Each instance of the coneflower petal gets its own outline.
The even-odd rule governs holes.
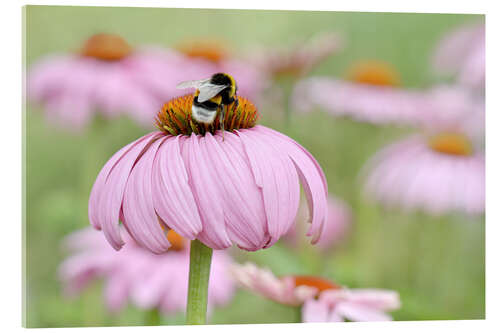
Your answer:
[[[254,127],[259,131],[273,136],[277,141],[281,142],[282,148],[281,150],[286,152],[292,161],[294,162],[308,201],[309,209],[311,216],[311,225],[307,233],[308,236],[312,236],[312,244],[316,243],[320,238],[324,223],[327,216],[327,184],[325,175],[317,162],[307,150],[290,138],[287,137],[278,132],[262,126]]]
[[[223,249],[231,246],[231,241],[227,233],[224,217],[224,211],[219,188],[211,174],[211,164],[206,151],[200,148],[200,141],[204,139],[193,134],[189,137],[184,139],[183,148],[183,156],[186,163],[191,188],[198,207],[198,211],[201,217],[203,225],[203,230],[198,234],[197,238],[208,246],[214,249]]]
[[[222,199],[227,230],[230,237],[240,248],[253,251],[262,248],[268,241],[265,210],[260,190],[252,179],[251,170],[243,154],[243,146],[238,135],[227,132],[223,143],[220,136],[214,137],[209,133],[205,135],[205,139],[200,142],[207,151],[210,164],[206,166],[212,173],[218,183]]]
[[[242,130],[237,133],[241,138],[254,173],[255,179],[257,186],[261,187],[266,210],[268,231],[272,238],[271,242],[266,246],[271,246],[278,239],[290,229],[297,213],[300,196],[300,186],[295,168],[286,151],[280,149],[279,142],[273,142],[267,138],[265,133],[261,134],[253,130]]]
[[[370,307],[359,304],[355,304],[346,302],[342,302],[337,305],[335,311],[340,315],[351,321],[363,322],[364,321],[391,321],[392,317],[380,310],[374,309]]]
[[[94,228],[101,230],[103,220],[100,218],[99,211],[99,207],[101,195],[107,179],[110,172],[116,164],[120,161],[122,157],[126,154],[134,147],[138,144],[147,139],[151,137],[154,133],[150,133],[129,144],[122,148],[112,156],[104,166],[99,173],[93,186],[90,194],[89,201],[88,213],[89,219]]]
[[[179,289],[185,288],[187,294],[187,281],[183,281],[179,280],[179,276],[184,277],[188,275],[188,263],[186,262],[184,253],[179,254],[173,251],[169,253],[169,260],[162,264],[152,262],[149,270],[143,276],[142,283],[136,284],[131,293],[132,299],[136,302],[139,307],[146,308],[152,308],[161,303],[162,299],[166,298],[170,300],[170,296],[174,293],[168,293],[166,286],[175,286]],[[180,289],[175,294],[183,294]]]
[[[99,219],[101,222],[103,232],[110,243],[116,250],[120,250],[124,243],[121,237],[119,227],[119,215],[122,204],[125,188],[130,172],[137,160],[145,150],[147,150],[154,139],[160,134],[157,132],[141,141],[124,154],[111,169],[107,177],[106,182],[102,189],[98,209]]]
[[[117,312],[121,310],[125,305],[127,301],[127,291],[129,288],[127,280],[124,276],[117,276],[113,276],[107,281],[104,293],[105,293],[105,297],[108,308],[111,312]]]
[[[329,314],[329,310],[328,305],[313,298],[306,301],[302,307],[302,322],[320,322],[339,321],[343,321],[341,317],[335,318],[336,320],[328,320]]]
[[[267,140],[263,140],[262,136],[257,133],[253,130],[240,130],[237,135],[241,138],[253,172],[256,184],[261,188],[266,211],[268,231],[272,238],[270,243],[267,246],[274,244],[281,236],[287,232],[293,222],[298,208],[300,189],[292,161],[287,157],[286,152],[278,149]],[[293,211],[293,216],[288,212]]]
[[[181,155],[179,143],[179,137],[167,137],[160,146],[153,164],[153,201],[155,209],[158,214],[164,222],[182,236],[192,240],[202,229],[202,225],[196,202],[189,184],[189,179],[186,167]]]
[[[137,162],[131,172],[125,189],[123,201],[123,207],[124,223],[134,239],[142,246],[147,248],[153,252],[158,254],[167,251],[170,245],[165,233],[160,225],[153,205],[152,182],[152,170],[153,162],[162,140],[156,140],[151,146]]]
[[[282,229],[288,232],[293,225],[296,218],[300,201],[300,186],[297,171],[295,165],[288,155],[279,142],[276,142],[271,136],[257,132],[256,134],[263,140],[264,144],[272,148],[275,152],[275,156],[280,158],[285,167],[278,175],[283,175],[288,183],[290,189],[288,192],[288,198],[283,198],[288,200],[287,206],[290,208],[287,210],[288,216],[285,220],[289,222]]]

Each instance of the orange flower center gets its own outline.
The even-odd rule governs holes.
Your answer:
[[[301,275],[296,275],[298,276],[293,276],[295,284],[296,287],[304,285],[305,286],[314,287],[318,289],[318,293],[321,293],[322,291],[329,290],[341,289],[341,286],[338,285],[326,279],[320,278],[320,277]]]
[[[227,57],[228,52],[225,46],[222,42],[216,41],[208,41],[194,41],[182,43],[178,45],[177,49],[184,54],[189,57],[196,58],[201,58],[215,63],[219,62]]]
[[[111,34],[106,34],[102,33],[94,35],[87,40],[82,48],[81,53],[84,56],[91,57],[102,60],[110,61],[114,61],[119,60],[129,55],[132,51],[131,46],[121,37],[117,35]]]
[[[373,61],[365,61],[354,64],[348,71],[348,77],[351,81],[364,84],[380,86],[397,86],[400,81],[399,76],[397,72],[394,67],[389,64],[385,62],[372,60]]]
[[[441,133],[434,136],[429,139],[429,145],[431,149],[438,152],[451,155],[466,156],[471,155],[473,151],[472,144],[468,138],[461,134],[455,133]]]
[[[220,113],[218,110],[214,121],[210,124],[198,123],[192,116],[193,95],[189,94],[181,97],[175,98],[164,104],[162,108],[157,115],[156,122],[157,127],[162,131],[168,134],[175,135],[191,135],[191,133],[199,134],[203,135],[208,132],[215,134],[216,131],[221,129],[220,122]],[[238,107],[233,103],[224,107],[225,111],[224,122],[224,130],[231,131],[255,126],[259,116],[257,109],[252,102],[245,98],[238,96]]]
[[[186,244],[186,243],[185,239],[173,230],[172,229],[168,231],[167,236],[168,241],[171,243],[171,247],[168,249],[171,250],[178,251],[183,250]]]

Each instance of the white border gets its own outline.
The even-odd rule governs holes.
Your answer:
[[[401,1],[395,0],[361,1],[355,0],[332,2],[311,0],[305,1],[288,1],[282,4],[274,0],[237,2],[212,0],[208,3],[201,1],[65,1],[25,1],[2,3],[1,18],[2,46],[1,95],[1,122],[2,190],[0,199],[2,212],[1,245],[0,326],[13,328],[9,331],[21,330],[21,226],[21,123],[20,110],[21,92],[19,88],[22,84],[20,73],[22,56],[21,51],[21,6],[26,4],[43,5],[62,5],[158,7],[265,9],[311,10],[397,12],[442,13],[483,13],[487,14],[487,136],[487,231],[486,235],[487,249],[487,321],[436,321],[414,322],[324,324],[278,325],[224,325],[197,327],[178,326],[168,327],[169,331],[185,332],[195,330],[219,332],[282,329],[295,331],[307,329],[324,331],[361,332],[379,330],[386,332],[441,332],[451,330],[455,332],[489,331],[498,324],[500,288],[499,262],[498,257],[500,229],[500,216],[498,212],[500,158],[498,153],[500,114],[498,78],[500,73],[498,62],[500,58],[499,34],[500,16],[496,10],[495,1]],[[147,328],[122,327],[120,328],[82,328],[78,330],[107,331],[165,331],[166,327]],[[45,329],[44,332],[50,332],[56,329]]]

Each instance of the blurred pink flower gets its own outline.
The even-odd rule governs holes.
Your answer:
[[[276,78],[282,76],[289,76],[299,77],[308,73],[317,65],[331,55],[339,51],[343,46],[342,38],[338,34],[332,33],[325,33],[314,36],[309,40],[291,47],[276,48],[272,49],[267,48],[256,52],[252,57],[252,60],[258,68]]]
[[[485,160],[484,153],[476,149],[466,135],[458,133],[449,133],[445,132],[428,136],[416,135],[391,145],[375,155],[365,168],[366,180],[365,189],[367,193],[388,206],[398,205],[406,209],[422,209],[433,214],[441,214],[451,211],[464,211],[471,214],[479,214],[484,212],[485,206]]]
[[[365,121],[377,124],[382,124],[394,122],[401,123],[415,123],[417,115],[415,108],[416,102],[421,96],[417,92],[395,90],[395,88],[359,84],[335,79],[325,78],[311,78],[299,82],[294,89],[292,97],[292,103],[297,110],[303,112],[308,112],[317,107],[321,108],[335,116],[349,116],[359,121]]]
[[[367,289],[349,289],[338,285],[328,280],[319,277],[311,276],[290,275],[278,278],[269,269],[262,269],[250,262],[243,265],[233,264],[232,269],[233,276],[239,285],[266,298],[282,304],[293,306],[302,306],[302,322],[311,322],[341,321],[348,319],[354,321],[365,321],[388,320],[393,319],[384,312],[398,309],[400,305],[399,296],[397,292],[387,290]]]
[[[189,95],[167,102],[158,116],[158,127],[163,130],[147,134],[118,151],[104,166],[94,183],[89,200],[89,220],[95,228],[102,229],[110,244],[117,250],[124,244],[118,225],[120,219],[137,243],[155,253],[165,252],[171,246],[162,229],[172,229],[187,239],[198,239],[206,245],[215,249],[229,248],[234,242],[242,249],[253,251],[273,245],[280,237],[288,232],[294,222],[299,203],[301,181],[311,208],[311,225],[307,233],[315,244],[320,238],[327,211],[327,185],[325,177],[319,165],[309,152],[289,137],[263,126],[255,125],[257,112],[252,103],[240,96],[237,111],[227,114],[224,139],[217,120],[209,127],[198,124],[190,117],[193,97]],[[170,134],[174,129],[178,129],[175,135]]]
[[[33,65],[28,74],[27,90],[29,98],[44,105],[48,119],[62,126],[80,129],[87,124],[96,112],[100,112],[106,117],[113,117],[123,113],[127,114],[142,125],[148,127],[153,123],[154,117],[165,101],[177,95],[176,85],[183,80],[207,77],[217,72],[230,72],[238,82],[239,93],[251,97],[257,96],[261,87],[259,83],[264,81],[263,75],[253,67],[241,61],[229,58],[216,63],[206,59],[190,57],[178,51],[150,47],[134,50],[119,36],[100,34],[90,38],[80,54],[73,54],[50,56]]]
[[[366,321],[389,321],[393,318],[385,312],[396,310],[401,306],[398,293],[390,290],[366,289],[339,289],[335,290],[326,290],[320,294],[318,299],[312,298],[307,300],[302,307],[302,322],[338,322],[346,320],[359,322]]]
[[[310,112],[316,107],[320,108],[335,116],[347,116],[359,121],[368,122],[376,124],[398,124],[419,127],[433,127],[447,125],[453,122],[464,125],[464,118],[469,118],[472,122],[467,125],[474,131],[484,129],[484,100],[474,96],[468,90],[458,86],[437,85],[423,91],[397,88],[397,87],[362,84],[328,78],[317,77],[300,81],[295,87],[292,97],[292,103],[297,110],[303,112]]]
[[[142,248],[129,237],[125,235],[127,243],[123,250],[119,252],[114,251],[105,240],[100,233],[90,228],[86,228],[69,235],[64,241],[65,247],[73,253],[61,263],[59,270],[59,276],[64,284],[65,293],[69,296],[76,296],[92,281],[100,278],[105,281],[104,297],[109,311],[116,312],[122,309],[129,299],[136,306],[143,309],[158,308],[163,314],[170,314],[185,310],[188,284],[189,260],[189,243],[170,231],[169,237],[175,246],[165,254],[156,255]],[[228,254],[223,251],[214,251],[213,256],[208,294],[208,303],[209,307],[226,305],[232,298],[234,291],[234,285],[230,277],[229,268],[232,261]]]
[[[476,23],[461,26],[448,33],[439,41],[432,60],[433,69],[439,74],[446,75],[457,75],[457,82],[473,88],[484,88],[485,72],[485,27],[483,23]]]
[[[345,235],[350,227],[352,221],[351,210],[347,204],[341,200],[330,195],[328,198],[328,212],[321,238],[316,245],[318,247],[322,250],[328,250],[337,244]],[[305,226],[305,222],[309,220],[307,205],[303,202],[301,202],[297,215],[296,222],[285,236],[284,239],[287,243],[297,247],[299,241],[297,233],[297,229],[301,230],[301,227]]]
[[[245,288],[262,296],[270,299],[276,302],[287,305],[296,306],[302,305],[306,300],[315,297],[318,293],[318,289],[312,286],[306,285],[297,285],[293,276],[288,276],[281,278],[276,277],[269,269],[261,269],[254,264],[248,262],[243,265],[234,264],[232,268],[233,275],[238,284]]]
[[[455,85],[451,86],[447,85],[436,85],[427,91],[420,102],[419,109],[421,117],[418,121],[419,127],[426,131],[435,132],[440,132],[444,131],[453,132],[462,132],[471,138],[475,143],[484,140],[485,122],[485,105],[484,98],[471,94],[470,90],[460,86]]]

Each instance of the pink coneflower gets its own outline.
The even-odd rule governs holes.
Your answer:
[[[309,40],[291,47],[276,48],[272,49],[266,49],[254,53],[252,60],[258,68],[267,73],[276,84],[267,89],[268,93],[265,99],[269,105],[269,109],[276,110],[282,109],[284,113],[287,124],[290,120],[291,116],[291,110],[289,104],[293,87],[296,81],[300,79],[312,71],[317,65],[342,48],[343,43],[339,35],[332,33],[325,33],[313,37]]]
[[[104,297],[108,308],[111,312],[116,312],[122,309],[129,300],[136,306],[143,309],[158,308],[163,314],[171,314],[185,310],[188,284],[187,278],[189,267],[189,242],[171,230],[167,236],[172,246],[166,254],[156,255],[142,248],[131,238],[125,235],[127,243],[121,252],[117,252],[113,250],[99,232],[88,228],[76,232],[68,236],[64,242],[66,248],[73,252],[61,265],[59,269],[59,275],[65,287],[66,294],[70,296],[77,296],[92,280],[101,279],[105,281]],[[232,298],[234,291],[234,285],[228,274],[228,270],[232,261],[225,251],[216,251],[213,256],[208,297],[209,307],[227,304]]]
[[[469,24],[458,27],[447,34],[440,40],[433,56],[432,63],[434,71],[439,74],[446,75],[456,75],[458,83],[474,88],[484,88],[485,72],[485,27],[483,23],[479,24]]]
[[[163,60],[158,53],[137,50],[133,49],[126,41],[117,35],[105,34],[98,34],[89,38],[78,54],[71,54],[50,56],[32,66],[28,76],[27,91],[30,98],[35,101],[45,105],[47,115],[50,120],[65,127],[82,128],[97,110],[107,117],[112,117],[122,113],[126,113],[142,124],[150,124],[156,111],[161,105],[162,98],[150,87],[152,71],[147,72],[150,76],[145,78],[144,71],[151,66],[158,68],[158,64]]]
[[[157,115],[157,125],[160,131],[149,133],[121,149],[106,163],[94,183],[89,200],[89,220],[95,228],[102,229],[109,243],[118,251],[124,244],[118,224],[119,219],[130,235],[137,243],[155,253],[165,252],[171,245],[164,232],[171,229],[191,241],[187,318],[187,324],[204,324],[206,320],[208,282],[212,249],[223,249],[235,244],[242,249],[253,251],[271,246],[292,227],[298,208],[300,193],[299,179],[303,186],[311,213],[311,225],[307,233],[315,244],[320,238],[327,212],[327,183],[322,170],[314,158],[298,143],[278,132],[256,124],[258,114],[254,105],[246,99],[238,96],[238,101],[226,106],[223,128],[219,110],[212,124],[198,123],[192,116],[193,94],[170,100]]]
[[[302,322],[342,321],[346,319],[356,321],[391,320],[392,318],[384,312],[400,308],[399,295],[394,291],[371,289],[348,289],[321,277],[297,275],[292,275],[277,277],[269,270],[260,268],[251,263],[247,263],[243,265],[233,265],[232,272],[237,282],[243,287],[264,297],[279,303],[292,306],[302,306]]]
[[[420,115],[417,125],[426,131],[435,132],[447,131],[450,132],[463,132],[474,141],[480,141],[484,139],[485,121],[485,105],[484,98],[471,93],[469,89],[455,85],[436,85],[427,91],[418,104],[418,108]]]
[[[424,90],[404,89],[390,85],[359,83],[324,77],[313,77],[299,82],[295,87],[292,97],[292,102],[297,111],[308,112],[317,107],[335,116],[346,116],[358,121],[367,122],[375,124],[388,124],[407,125],[415,127],[433,127],[452,122],[463,122],[464,117],[469,117],[476,127],[484,119],[480,114],[484,108],[484,101],[474,96],[466,89],[459,86],[437,85]],[[369,76],[363,80],[375,82],[375,79]]]
[[[366,321],[389,321],[393,318],[385,312],[396,310],[401,306],[398,293],[390,290],[368,289],[344,289],[338,289],[326,290],[319,295],[318,299],[310,299],[305,302],[302,308],[302,322],[339,322],[347,320],[359,322]]]
[[[328,215],[322,234],[321,238],[316,245],[318,247],[322,250],[327,250],[331,248],[344,238],[352,222],[351,210],[349,206],[340,199],[330,196],[328,199]],[[304,226],[308,218],[308,207],[301,201],[297,216],[297,222],[285,236],[284,240],[291,245],[297,246],[299,241],[297,233],[297,229],[300,231]]]
[[[301,181],[308,201],[311,214],[311,225],[307,233],[315,244],[319,240],[327,214],[327,183],[322,170],[314,158],[300,145],[285,135],[263,126],[256,125],[258,114],[254,104],[240,96],[238,107],[228,106],[224,121],[226,130],[223,138],[220,128],[219,114],[211,125],[197,123],[191,116],[193,96],[189,95],[169,101],[164,105],[157,118],[157,124],[160,131],[150,133],[129,144],[114,155],[103,167],[92,189],[89,202],[89,218],[94,228],[101,229],[114,249],[120,249],[124,244],[118,224],[119,219],[137,243],[155,253],[162,253],[169,248],[170,244],[163,231],[172,229],[187,239],[197,239],[210,248],[221,249],[230,247],[233,243],[246,250],[253,251],[271,246],[290,229],[295,219],[299,203]]]
[[[325,33],[313,37],[309,40],[291,47],[285,48],[266,49],[259,52],[255,55],[253,60],[259,68],[266,72],[270,73],[272,77],[278,79],[283,76],[300,77],[307,74],[322,61],[331,55],[339,51],[343,46],[343,42],[340,36],[334,33]]]
[[[146,78],[152,76],[154,79],[154,86],[163,97],[163,101],[172,99],[178,95],[179,91],[176,87],[179,82],[187,80],[199,79],[201,77],[209,77],[214,73],[220,72],[229,73],[233,76],[238,84],[238,93],[251,99],[258,99],[263,89],[265,89],[268,83],[267,74],[251,64],[250,62],[239,59],[231,52],[226,44],[221,41],[212,39],[202,39],[198,40],[186,40],[180,43],[173,48],[164,50],[155,50],[163,56],[159,64],[152,64],[144,74]]]
[[[315,77],[300,81],[295,87],[292,96],[292,103],[297,110],[304,112],[312,111],[316,106],[336,116],[349,116],[356,120],[369,122],[377,124],[392,123],[414,123],[419,116],[417,106],[422,98],[422,94],[415,91],[405,90],[398,87],[400,81],[398,72],[389,63],[375,60],[368,60],[355,63],[348,70],[345,79],[341,79],[322,77]]]
[[[365,188],[368,194],[374,197],[387,206],[400,206],[407,209],[422,209],[433,214],[441,214],[451,211],[462,211],[472,214],[479,214],[485,211],[485,158],[483,152],[475,148],[470,139],[464,133],[442,132],[437,134],[427,135],[415,135],[409,138],[393,144],[376,154],[368,164],[366,172],[366,183]]]
[[[97,34],[88,39],[79,53],[51,56],[33,65],[29,72],[27,86],[28,97],[45,106],[47,116],[51,121],[64,127],[80,129],[87,124],[96,112],[100,112],[106,117],[113,117],[123,113],[127,114],[144,126],[150,127],[157,111],[164,101],[174,97],[178,92],[175,87],[177,83],[188,78],[198,78],[220,71],[230,71],[239,81],[239,91],[253,97],[257,95],[261,87],[254,83],[264,79],[258,70],[228,56],[215,63],[211,58],[194,57],[175,50],[166,50],[158,48],[148,48],[134,49],[121,37],[109,34]]]

